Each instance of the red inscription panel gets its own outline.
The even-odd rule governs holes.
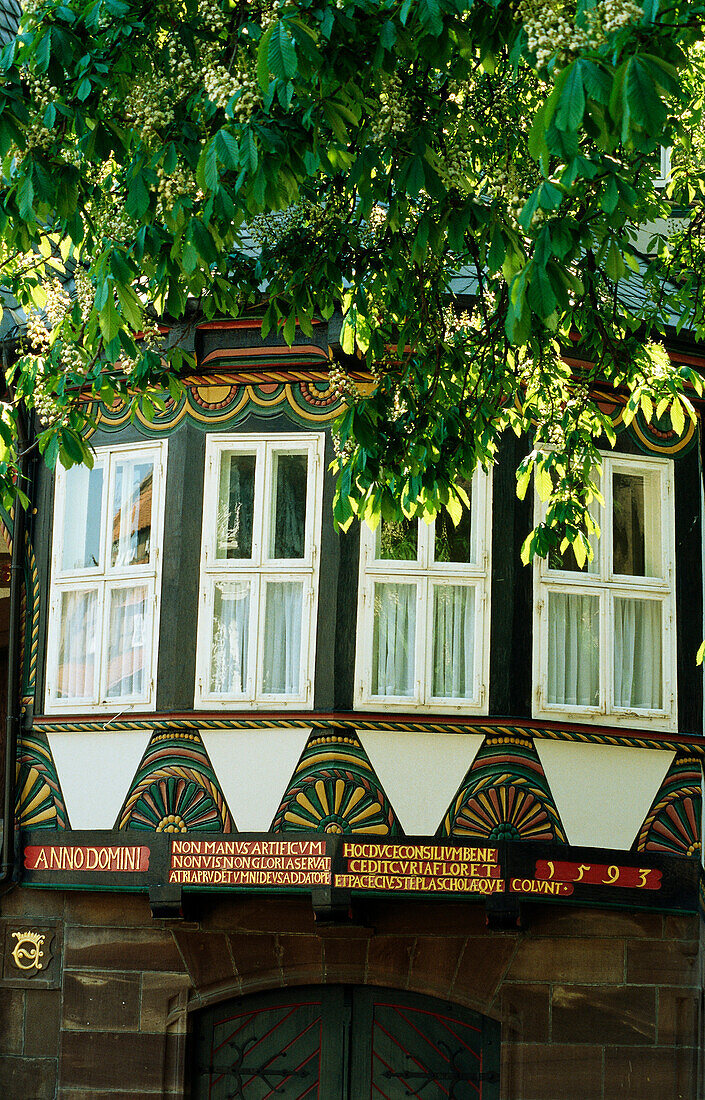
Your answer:
[[[172,844],[169,882],[186,885],[269,886],[303,887],[330,884],[331,860],[326,854],[326,840],[276,841],[230,841],[174,840]]]
[[[559,861],[539,860],[536,864],[535,876],[537,880],[604,886],[615,886],[634,889],[661,890],[662,873],[660,870],[616,865],[579,863]]]
[[[461,847],[439,844],[422,844],[346,842],[343,847],[343,855],[346,861],[346,873],[335,875],[334,885],[341,888],[398,892],[486,894],[499,893],[505,890],[496,848],[487,847]]]
[[[26,847],[24,851],[24,865],[27,870],[43,871],[114,872],[143,873],[149,869],[150,850],[147,846],[127,845],[94,846],[76,845],[37,845]]]

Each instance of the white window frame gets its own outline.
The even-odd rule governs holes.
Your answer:
[[[245,434],[211,435],[207,438],[197,640],[195,709],[307,709],[313,704],[322,500],[324,437],[322,433],[261,435]],[[264,595],[266,584],[273,581],[303,581],[300,663],[300,691],[297,695],[264,692]],[[248,667],[245,691],[237,694],[216,693],[210,690],[211,643],[215,589],[217,583],[233,583],[239,580],[251,583],[251,604],[248,639]],[[217,518],[221,456],[229,451],[256,455],[252,547],[252,557],[248,559],[224,559],[216,557]],[[299,559],[278,559],[269,556],[266,541],[271,533],[269,525],[272,514],[274,455],[281,454],[306,454],[308,459],[304,545],[304,556]]]
[[[675,608],[675,498],[672,460],[600,451],[602,462],[601,487],[606,506],[595,505],[595,515],[602,534],[595,547],[596,563],[592,565],[593,572],[550,569],[546,560],[536,560],[534,566],[533,659],[533,718],[645,729],[656,728],[669,732],[677,731],[677,682]],[[549,592],[597,596],[599,604],[599,701],[597,707],[548,703],[549,616],[547,604]],[[650,710],[619,707],[614,702],[613,664],[614,600],[619,598],[655,600],[662,604],[662,708]],[[613,529],[612,489],[614,472],[658,478],[660,535],[661,577],[630,577],[612,572]],[[535,493],[535,518],[538,523],[545,515],[545,507]]]
[[[471,499],[471,530],[476,549],[476,563],[434,562],[435,520],[428,524],[418,519],[418,547],[416,560],[377,559],[378,531],[372,531],[365,522],[361,524],[354,704],[356,709],[381,709],[399,712],[412,710],[425,713],[486,715],[488,711],[490,597],[491,575],[491,509],[492,479],[479,469],[473,477]],[[433,654],[433,605],[432,590],[434,584],[472,586],[475,590],[475,614],[473,698],[456,699],[432,696]],[[380,695],[372,693],[374,620],[374,585],[385,582],[417,584],[413,695],[405,696]]]
[[[103,462],[104,476],[100,530],[99,564],[94,567],[70,570],[61,568],[63,549],[63,520],[65,509],[68,472],[61,465],[56,468],[50,595],[47,637],[47,674],[45,696],[45,713],[124,712],[155,710],[163,543],[167,440],[156,443],[102,446],[95,449],[96,462]],[[107,531],[110,523],[116,460],[127,456],[154,462],[150,535],[150,561],[144,565],[112,566],[108,561],[110,542]],[[146,586],[149,620],[145,624],[145,639],[148,655],[145,671],[147,688],[144,693],[126,697],[108,698],[106,690],[106,678],[109,632],[109,593],[122,588],[133,589]],[[96,689],[91,697],[69,698],[58,696],[58,666],[60,639],[60,611],[62,594],[70,592],[86,593],[92,590],[97,592],[95,659],[97,674],[94,679]]]
[[[654,186],[660,189],[665,188],[671,181],[671,147],[659,146],[659,172],[654,178]]]

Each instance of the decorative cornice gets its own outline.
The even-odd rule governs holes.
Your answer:
[[[233,713],[192,712],[187,713],[116,715],[114,719],[105,715],[54,717],[35,717],[34,727],[45,732],[71,732],[139,730],[161,731],[289,728],[338,729],[449,734],[476,733],[492,739],[493,744],[516,744],[532,737],[590,744],[668,750],[681,752],[685,750],[701,760],[705,755],[705,739],[689,735],[648,733],[562,724],[549,725],[532,720],[496,719],[480,722],[472,718],[441,718],[437,716],[409,715],[390,716],[376,713],[261,712]]]

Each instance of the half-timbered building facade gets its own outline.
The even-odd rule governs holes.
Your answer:
[[[508,439],[491,474],[475,474],[462,519],[333,530],[332,424],[343,400],[327,378],[336,332],[323,323],[292,346],[261,338],[256,320],[203,324],[196,335],[197,373],[155,419],[129,418],[121,405],[98,409],[94,467],[51,472],[36,466],[24,559],[22,730],[18,748],[14,882],[0,902],[7,1096],[321,1097],[503,1097],[522,1100],[694,1097],[699,1094],[701,959],[700,881],[703,695],[695,654],[703,635],[702,474],[698,428],[637,420],[624,428],[619,399],[606,395],[618,442],[603,458],[601,540],[586,571],[567,558],[523,567],[518,552],[540,505],[515,496],[515,471],[527,441]],[[12,545],[13,517],[4,517],[5,539]]]

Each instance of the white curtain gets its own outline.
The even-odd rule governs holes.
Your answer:
[[[661,648],[662,626],[661,622],[662,606],[661,601],[614,597],[614,700],[616,706],[641,709],[662,709],[662,667]]]
[[[474,587],[455,585],[434,585],[433,696],[445,698],[470,698],[473,694],[475,591]]]
[[[140,696],[145,693],[145,619],[147,611],[147,590],[145,586],[114,589],[110,594],[110,607],[108,641],[107,696],[112,699]]]
[[[211,651],[210,689],[212,693],[227,695],[245,694],[247,681],[248,643],[250,605],[250,582],[236,582],[231,583],[217,583],[215,587],[213,631]]]
[[[219,483],[218,511],[216,522],[216,557],[228,559],[249,559],[252,555],[252,536],[255,465],[256,457],[251,454],[227,453],[222,456]]]
[[[597,706],[599,702],[599,599],[595,596],[580,594],[571,595],[550,591],[548,597],[548,703],[584,706]]]
[[[142,460],[123,460],[115,464],[115,486],[113,495],[112,544],[112,566],[119,567],[149,562],[150,551],[153,469],[153,463]]]
[[[303,581],[278,582],[266,581],[263,674],[263,692],[282,695],[299,695],[301,690],[301,649],[303,594]]]
[[[61,535],[63,544],[62,559],[62,569],[67,570],[94,568],[99,565],[100,547],[100,525],[102,505],[103,468],[97,464],[91,471],[86,466],[75,466],[65,473],[65,487],[64,520]]]
[[[95,693],[95,659],[97,592],[93,590],[63,592],[61,598],[60,631],[57,682],[57,693],[60,698],[67,699],[92,698]]]
[[[399,696],[413,696],[414,688],[415,641],[417,586],[408,584],[376,583],[374,590],[374,613],[372,691],[374,695]]]

